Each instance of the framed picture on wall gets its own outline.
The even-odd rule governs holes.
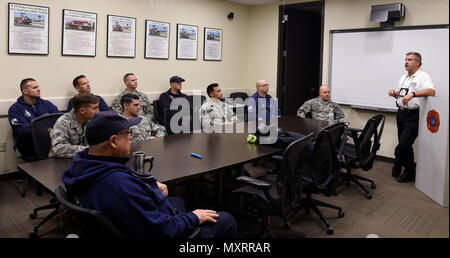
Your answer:
[[[95,13],[86,12],[63,9],[63,13],[62,44],[62,55],[77,56],[96,56],[96,52],[97,14]]]
[[[205,61],[221,61],[222,59],[222,44],[223,36],[222,29],[218,29],[205,27],[204,30],[204,41],[203,56]]]
[[[47,55],[49,54],[49,7],[30,5],[12,3],[8,3],[8,54],[24,54]]]
[[[135,58],[136,33],[136,18],[119,16],[112,15],[108,15],[107,22],[107,57],[120,57]]]
[[[197,59],[198,33],[198,28],[197,26],[181,24],[177,24],[177,59],[182,59],[195,60]]]
[[[145,58],[165,59],[169,59],[170,24],[166,22],[162,22],[149,20],[146,20],[145,33]]]

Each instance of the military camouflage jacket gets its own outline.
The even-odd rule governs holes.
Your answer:
[[[154,122],[150,119],[147,117],[143,117],[141,116],[142,119],[140,123],[136,125],[131,127],[130,129],[132,133],[132,137],[131,142],[147,140],[148,139],[152,136],[157,137],[162,137],[166,135],[166,131],[165,127]]]
[[[229,105],[224,102],[214,99],[210,99],[202,105],[200,111],[200,115],[202,123],[202,128],[208,128],[216,126],[221,125],[225,122],[238,122],[237,118]]]
[[[139,115],[142,116],[149,117],[147,118],[153,119],[154,115],[153,114],[153,109],[148,98],[144,93],[137,91],[135,92],[137,93],[132,93],[139,97],[140,104],[140,108]],[[120,102],[123,95],[130,93],[126,90],[122,92],[113,100],[112,105],[112,109],[116,111],[121,114],[123,114],[123,109]]]
[[[76,118],[73,110],[59,117],[50,133],[52,147],[50,151],[49,157],[68,158],[72,158],[78,152],[82,150],[88,146],[87,140],[85,136],[86,125],[81,125]]]
[[[320,96],[318,97],[307,101],[297,110],[297,116],[301,117],[305,117],[307,113],[311,113],[312,119],[321,120],[341,122],[347,122],[345,115],[342,110],[337,103],[322,100]]]

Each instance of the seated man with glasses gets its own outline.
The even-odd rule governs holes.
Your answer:
[[[271,101],[272,97],[268,93],[269,89],[269,85],[267,81],[263,79],[256,81],[256,88],[257,92],[252,95],[252,97],[255,101],[255,105],[249,105],[249,114],[250,118],[254,117],[258,120],[266,120],[271,118],[271,116],[282,115],[279,109],[275,110],[275,112],[270,112],[271,105]],[[261,109],[265,110],[265,112],[259,110]],[[265,117],[262,115],[265,114]]]
[[[330,121],[339,122],[343,122],[349,125],[344,113],[337,103],[332,102],[330,99],[330,88],[326,85],[321,85],[319,89],[319,96],[313,99],[307,101],[298,109],[297,114],[298,117],[306,117],[307,114],[310,113],[312,119]]]
[[[135,175],[136,173],[126,165],[129,159],[131,134],[130,127],[137,125],[141,121],[141,117],[126,118],[113,111],[97,113],[86,128],[86,137],[90,148],[77,153],[71,165],[63,174],[61,179],[65,186],[69,197],[77,197],[83,207],[99,211],[106,217],[127,237],[178,238],[186,238],[196,227],[200,228],[199,238],[230,238],[236,236],[236,221],[229,213],[210,210],[197,209],[191,212],[185,212],[183,200],[177,197],[168,197],[168,189],[166,185],[157,181],[154,177],[148,176],[145,180]]]

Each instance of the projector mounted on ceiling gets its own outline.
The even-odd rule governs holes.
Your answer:
[[[370,21],[373,22],[380,22],[380,27],[385,28],[394,27],[394,25],[395,21],[399,21],[400,19],[401,18],[405,16],[405,6],[401,3],[393,3],[391,4],[375,5],[371,6]]]

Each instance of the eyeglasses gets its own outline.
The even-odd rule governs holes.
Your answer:
[[[128,136],[131,136],[132,134],[132,130],[130,130],[128,131],[115,134],[117,135],[128,134]]]
[[[260,87],[268,87],[270,85],[268,84],[262,84],[264,85],[260,85]]]

